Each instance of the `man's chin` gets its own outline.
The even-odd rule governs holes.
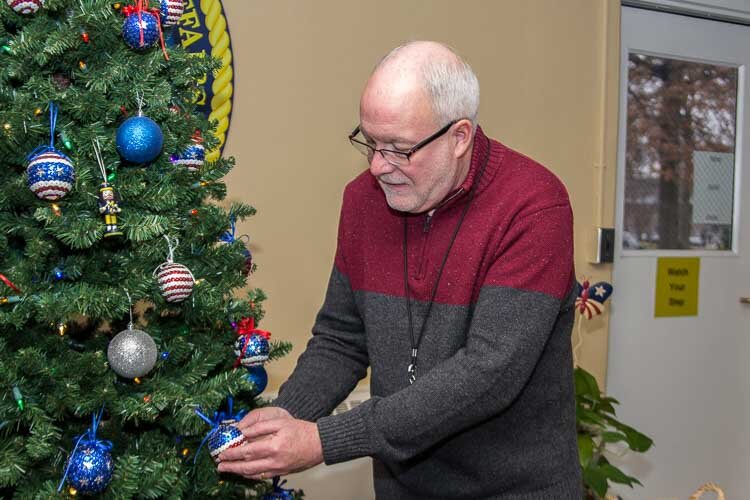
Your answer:
[[[416,213],[418,212],[416,204],[413,200],[391,194],[385,194],[386,200],[389,207],[394,210],[401,212],[410,213]]]

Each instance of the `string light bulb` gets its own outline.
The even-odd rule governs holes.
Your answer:
[[[58,217],[60,217],[62,213],[59,205],[55,203],[51,203],[51,208],[54,214]]]
[[[24,411],[24,405],[23,396],[20,390],[17,386],[14,386],[12,390],[13,395],[16,402],[20,410]]]
[[[67,333],[68,327],[64,322],[61,322],[57,324],[57,328],[58,332],[61,337],[65,335]]]
[[[133,380],[136,384],[140,385],[142,381],[141,380],[139,377],[135,377]]]
[[[72,496],[76,496],[78,492],[77,491],[74,487],[70,487],[68,490],[68,493]]]

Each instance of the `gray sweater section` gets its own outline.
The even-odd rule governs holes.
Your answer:
[[[352,293],[346,277],[334,268],[324,304],[315,323],[314,334],[289,381],[283,385],[276,403],[298,418],[317,422],[323,446],[325,463],[332,464],[364,456],[373,456],[376,493],[379,499],[444,498],[562,499],[582,497],[576,440],[570,338],[574,314],[574,290],[563,303],[546,294],[500,287],[484,287],[475,308],[434,304],[430,322],[433,326],[420,349],[420,377],[410,387],[406,374],[410,350],[409,339],[392,331],[405,331],[403,299],[366,292]],[[328,416],[365,374],[368,363],[372,363],[371,399],[345,414]],[[415,305],[415,329],[419,329],[426,305],[420,302]],[[465,325],[472,324],[467,339]]]

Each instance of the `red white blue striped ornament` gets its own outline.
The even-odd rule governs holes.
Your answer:
[[[75,179],[75,172],[71,159],[63,153],[54,147],[55,131],[58,112],[57,106],[52,100],[49,104],[50,114],[50,141],[48,146],[41,145],[33,150],[27,157],[28,162],[26,174],[28,187],[41,199],[52,201],[62,198],[71,190]]]
[[[6,0],[6,2],[15,12],[20,14],[27,15],[36,13],[39,9],[43,7],[45,0]]]
[[[164,262],[157,270],[157,279],[162,295],[167,302],[181,302],[191,295],[194,285],[194,278],[190,270],[182,264],[170,262]]]
[[[68,156],[58,150],[51,148],[31,157],[27,169],[27,184],[34,194],[41,199],[52,201],[62,198],[71,190],[75,179],[74,165]]]
[[[160,5],[160,11],[161,13],[160,17],[162,26],[167,27],[177,25],[184,11],[184,5],[183,0],[161,0]]]
[[[235,421],[231,420],[220,423],[212,432],[208,440],[208,447],[211,456],[215,461],[220,454],[228,449],[240,446],[245,442],[245,438],[243,434],[235,424]]]

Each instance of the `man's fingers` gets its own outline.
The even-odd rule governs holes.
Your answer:
[[[246,443],[241,446],[229,449],[220,454],[218,458],[219,462],[232,461],[243,461],[247,462],[272,456],[276,454],[277,449],[271,439],[260,438]]]
[[[219,455],[218,460],[222,461],[242,461],[248,458],[248,444],[244,444],[244,445],[228,449],[223,452]]]
[[[218,471],[224,473],[230,473],[242,475],[243,477],[259,478],[262,473],[265,479],[269,479],[277,474],[275,473],[276,469],[270,460],[264,459],[262,460],[243,462],[221,462],[218,466]]]
[[[263,420],[243,429],[240,429],[248,440],[256,439],[268,435],[277,433],[280,429],[289,424],[290,420],[281,418],[281,419]]]

